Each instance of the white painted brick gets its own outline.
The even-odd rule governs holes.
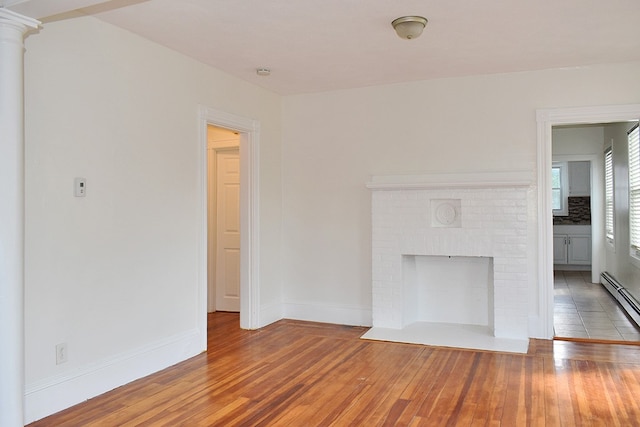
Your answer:
[[[528,210],[528,190],[520,188],[500,189],[457,189],[386,191],[374,191],[372,203],[372,262],[374,325],[384,327],[402,327],[403,315],[402,255],[435,255],[480,256],[493,258],[494,329],[497,336],[527,337],[528,319],[528,283],[527,264],[529,215],[537,214]],[[452,199],[461,199],[461,228],[434,228],[430,226],[430,204],[432,199]]]

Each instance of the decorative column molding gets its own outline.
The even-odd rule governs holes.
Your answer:
[[[22,34],[21,39],[24,35],[29,28],[37,29],[40,26],[41,22],[37,20],[20,14],[13,11],[0,6],[0,21],[3,25],[6,24],[12,24],[18,27]]]
[[[0,346],[3,350],[0,354],[0,425],[10,427],[24,425],[24,110],[23,71],[24,38],[27,30],[38,27],[40,22],[0,7],[0,201]]]

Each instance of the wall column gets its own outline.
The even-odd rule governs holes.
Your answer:
[[[20,15],[0,7],[0,349],[0,426],[12,427],[24,425],[24,111],[23,107],[24,99],[23,87],[24,69],[24,37],[27,30],[38,27],[40,22]]]

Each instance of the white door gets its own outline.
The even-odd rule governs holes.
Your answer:
[[[238,148],[229,150],[216,150],[215,160],[216,178],[215,186],[216,190],[216,232],[215,265],[215,309],[219,311],[227,311],[240,312],[240,205],[240,161]]]

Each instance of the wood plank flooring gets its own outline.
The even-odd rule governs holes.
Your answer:
[[[536,340],[532,340],[528,354],[498,353],[360,340],[366,328],[284,320],[257,331],[240,330],[238,314],[217,313],[209,315],[209,349],[206,353],[29,425],[31,426],[403,426],[640,426],[640,346]]]

